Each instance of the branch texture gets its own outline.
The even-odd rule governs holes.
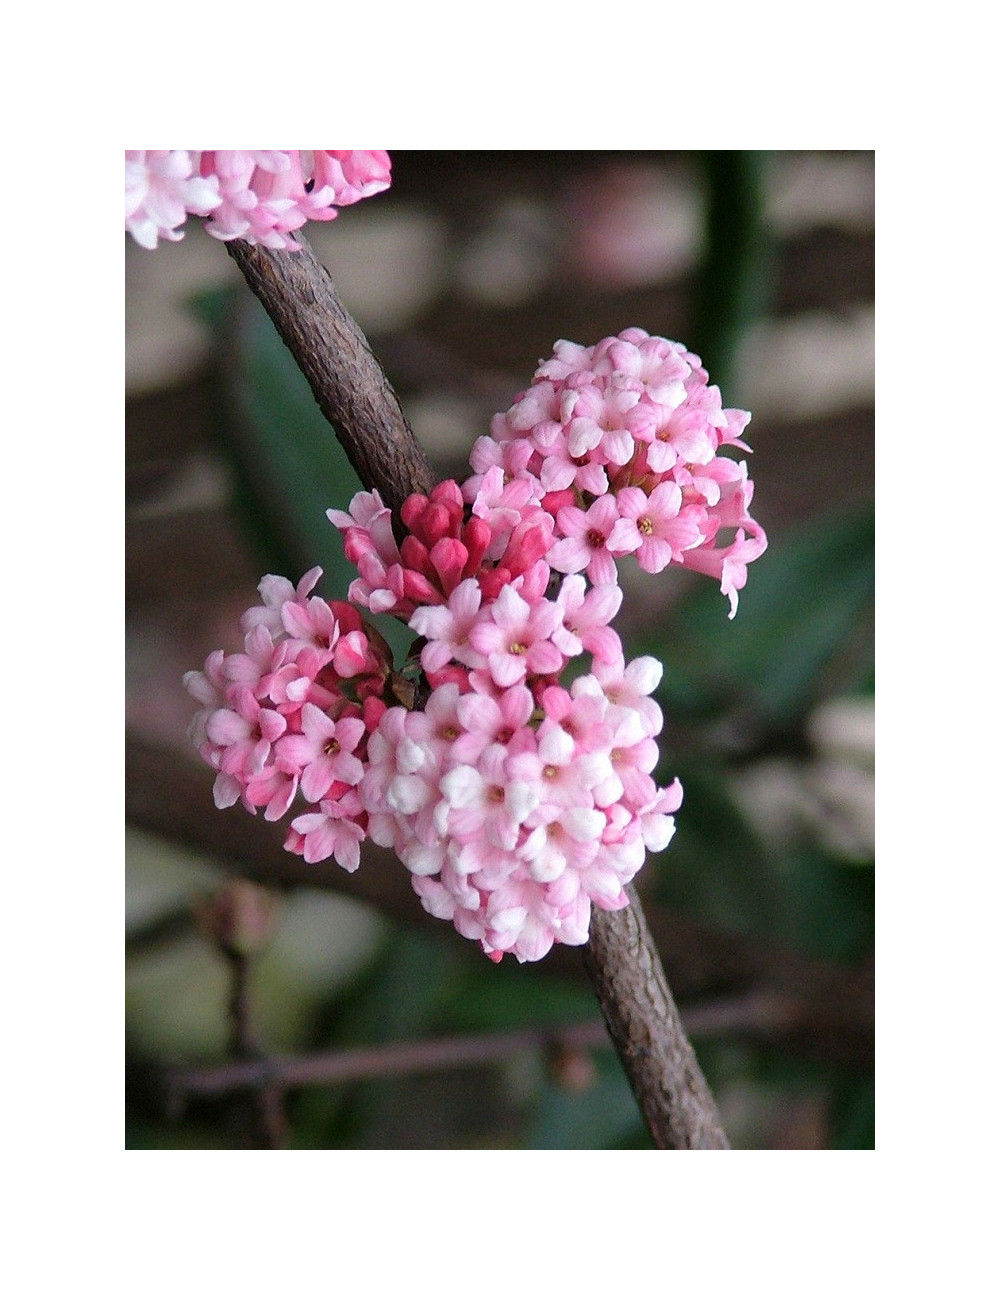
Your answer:
[[[235,240],[226,246],[307,378],[320,408],[333,425],[365,488],[377,490],[395,515],[411,492],[429,493],[435,482],[431,467],[401,412],[398,401],[358,326],[343,308],[329,278],[303,239],[301,252],[274,251]],[[593,911],[590,940],[584,951],[584,960],[614,1044],[655,1143],[665,1149],[728,1148],[714,1101],[683,1030],[637,896],[630,890],[631,907],[618,912]]]
[[[593,911],[589,941],[583,951],[583,961],[593,984],[613,1042],[626,1071],[641,1110],[657,1146],[663,1149],[724,1149],[728,1146],[713,1098],[685,1033],[636,892],[629,886],[630,907],[614,912]]]
[[[301,252],[276,252],[236,239],[225,244],[255,295],[261,301],[310,385],[320,409],[332,425],[362,483],[368,490],[377,489],[396,519],[405,498],[414,492],[430,493],[436,478],[400,407],[393,390],[358,325],[343,307],[328,275],[300,234]]]

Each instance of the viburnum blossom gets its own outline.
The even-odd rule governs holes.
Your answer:
[[[554,546],[549,559],[562,572],[607,573],[609,562],[642,551],[640,566],[655,574],[671,562],[715,576],[730,601],[730,617],[734,616],[747,565],[767,548],[764,530],[748,514],[753,491],[745,463],[719,453],[728,447],[750,452],[741,436],[750,418],[749,412],[723,408],[718,388],[710,383],[699,357],[677,344],[632,327],[589,348],[565,341],[556,343],[554,356],[540,365],[529,388],[491,422],[491,440],[500,444],[526,441],[533,449],[521,472],[549,491],[566,481],[566,466],[577,467],[571,481],[576,499],[554,513]],[[605,486],[592,487],[583,475],[598,471]],[[487,452],[480,446],[479,457],[485,463]]]
[[[344,207],[389,188],[391,164],[385,151],[246,151],[132,150],[125,153],[125,228],[142,247],[153,249],[160,239],[181,240],[188,215],[203,217],[209,233],[222,240],[239,239],[277,249],[299,249],[292,233],[310,220],[329,221]]]
[[[357,493],[347,509],[327,512],[360,576],[349,585],[350,604],[313,594],[322,571],[313,568],[296,586],[272,574],[260,582],[261,604],[243,615],[243,651],[210,654],[203,670],[184,679],[200,706],[191,735],[216,774],[215,801],[279,819],[299,800],[284,847],[312,863],[331,857],[353,872],[365,837],[396,852],[426,910],[477,942],[491,959],[538,960],[556,943],[586,943],[592,910],[627,907],[626,888],[648,855],[669,845],[682,795],[679,782],[657,784],[662,712],[654,697],[663,667],[648,655],[628,661],[612,623],[623,601],[617,565],[632,562],[653,575],[674,563],[715,577],[734,612],[750,564],[766,547],[764,532],[748,513],[753,491],[746,465],[723,454],[726,447],[750,452],[742,437],[749,413],[724,409],[698,358],[677,344],[631,328],[590,348],[562,341],[526,390],[473,446],[470,477],[407,498],[401,509],[399,534],[377,491]],[[360,612],[390,615],[407,624],[415,639],[405,663],[396,669],[387,644]],[[363,164],[352,171],[339,154],[341,173],[325,162],[319,186],[365,185]],[[246,174],[248,155],[226,155],[218,175]],[[253,155],[253,167],[288,182],[272,155]]]

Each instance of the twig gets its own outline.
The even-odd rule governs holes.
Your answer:
[[[518,1052],[544,1050],[555,1060],[560,1053],[586,1051],[609,1047],[606,1023],[601,1019],[560,1026],[481,1035],[469,1035],[326,1052],[296,1057],[265,1057],[227,1062],[216,1066],[189,1067],[168,1072],[167,1092],[173,1114],[181,1111],[186,1102],[196,1097],[212,1097],[254,1088],[282,1088],[337,1084],[458,1068],[481,1067],[508,1060]],[[796,1013],[792,999],[780,995],[752,993],[740,997],[713,1000],[684,1011],[685,1028],[695,1036],[724,1035],[749,1023],[776,1029]]]
[[[363,485],[377,489],[397,520],[402,503],[412,492],[430,493],[436,478],[400,407],[392,389],[364,334],[341,304],[328,275],[300,234],[302,246],[300,253],[274,252],[236,239],[225,246],[267,312],[308,381],[318,405],[334,429]]]
[[[522,1030],[509,1033],[455,1037],[336,1051],[294,1058],[273,1057],[251,1061],[233,1061],[210,1067],[192,1067],[168,1073],[168,1094],[175,1108],[192,1096],[218,1096],[231,1091],[277,1083],[284,1087],[331,1084],[465,1067],[483,1066],[507,1059],[514,1053],[534,1049],[584,1049],[608,1046],[605,1025],[598,1020],[554,1030]]]
[[[254,962],[253,956],[222,947],[230,971],[230,1048],[236,1066],[253,1065],[262,1058],[252,1023],[250,977]],[[271,1080],[253,1089],[247,1100],[256,1144],[263,1149],[281,1149],[287,1146],[289,1129],[284,1107],[284,1090]]]
[[[718,1149],[728,1147],[716,1105],[685,1034],[654,943],[634,888],[628,887],[631,906],[616,912],[593,911],[589,941],[583,952],[584,964],[592,979],[611,1036],[656,1145],[664,1149]]]
[[[230,977],[229,1015],[230,1021],[230,1052],[235,1059],[247,1059],[258,1054],[258,1045],[252,1024],[250,977],[253,960],[250,955],[219,945],[229,967]]]
[[[226,246],[305,374],[320,407],[333,426],[364,486],[376,489],[395,514],[411,492],[429,492],[434,476],[364,335],[343,308],[329,278],[304,239],[300,252],[275,251],[236,240]],[[632,906],[616,914],[594,909],[585,962],[611,1035],[654,1141],[663,1149],[728,1148],[717,1108],[684,1034],[636,895],[631,893]]]
[[[252,976],[256,960],[270,933],[273,911],[272,896],[253,883],[236,878],[227,882],[212,898],[205,900],[195,908],[195,919],[228,968],[230,981],[228,1005],[229,1021],[229,1050],[235,1065],[258,1062],[262,1055],[253,1023],[252,1004]],[[272,1082],[266,1082],[249,1090],[244,1102],[246,1116],[245,1131],[253,1136],[255,1146],[265,1149],[275,1149],[287,1146],[288,1123],[284,1110],[284,1091]]]

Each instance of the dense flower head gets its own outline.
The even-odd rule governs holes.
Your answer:
[[[340,208],[387,189],[390,183],[390,159],[385,151],[242,151],[134,150],[125,153],[125,228],[142,247],[155,248],[159,239],[180,240],[188,214],[203,217],[209,233],[223,241],[238,238],[272,248],[295,250],[299,247],[292,234],[309,220],[326,221],[333,219]]]
[[[656,574],[673,563],[716,577],[734,615],[748,564],[766,549],[765,531],[748,515],[754,489],[745,463],[719,453],[728,448],[751,451],[741,437],[750,419],[749,412],[723,408],[720,392],[709,380],[699,358],[680,345],[632,327],[589,348],[565,341],[556,342],[553,357],[539,365],[530,387],[491,422],[491,444],[476,444],[479,464],[513,464],[504,449],[511,444],[521,449],[515,473],[550,494],[572,488],[573,500],[555,511],[554,543],[548,561],[562,573],[586,573],[592,581],[609,581],[613,566],[630,554],[645,571]]]
[[[287,846],[313,862],[332,856],[348,870],[356,870],[367,821],[356,791],[363,776],[367,737],[386,707],[384,699],[391,672],[387,646],[379,635],[363,626],[357,610],[345,603],[310,595],[322,572],[316,567],[295,588],[284,578],[265,576],[259,588],[263,603],[243,616],[244,650],[240,653],[213,652],[202,671],[185,674],[185,686],[202,707],[192,722],[192,735],[204,760],[217,771],[213,794],[220,809],[240,801],[252,814],[263,806],[266,820],[278,820],[288,811],[298,793],[321,810],[294,819]]]
[[[377,491],[357,493],[347,509],[328,512],[358,573],[343,603],[312,594],[321,572],[314,568],[296,585],[271,575],[259,584],[262,603],[243,615],[244,651],[214,654],[185,683],[201,706],[192,733],[203,757],[216,770],[215,799],[220,808],[237,803],[277,820],[298,800],[308,809],[292,819],[285,847],[313,863],[329,857],[354,871],[364,837],[397,853],[425,909],[477,942],[491,959],[537,960],[556,943],[583,944],[593,910],[626,907],[626,888],[649,853],[668,847],[683,794],[678,781],[657,785],[662,712],[654,697],[663,667],[649,656],[628,661],[612,623],[622,603],[617,564],[629,558],[650,574],[676,563],[717,578],[734,614],[748,565],[767,546],[762,528],[747,514],[753,491],[745,464],[720,453],[727,446],[750,452],[742,437],[749,413],[724,409],[698,358],[679,345],[633,328],[590,348],[561,341],[528,388],[473,446],[470,476],[409,497],[401,507],[399,535]],[[406,664],[395,670],[388,645],[360,613],[397,617],[415,636]]]

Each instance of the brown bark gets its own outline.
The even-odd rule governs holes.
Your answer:
[[[365,488],[377,490],[396,515],[409,494],[431,490],[434,475],[361,331],[342,306],[327,275],[303,239],[300,253],[275,251],[233,240],[226,246],[306,376],[321,409],[330,420]],[[728,1146],[714,1102],[684,1034],[637,897],[632,893],[630,907],[614,914],[594,909],[585,961],[613,1041],[655,1142],[662,1148],[723,1148]]]
[[[227,242],[227,249],[266,310],[308,381],[319,406],[335,430],[361,482],[369,490],[376,488],[397,519],[402,502],[413,492],[429,493],[435,482],[434,472],[405,418],[394,393],[363,333],[342,305],[324,268],[303,239],[300,253],[277,252],[236,240]]]
[[[591,977],[610,1034],[655,1143],[662,1149],[728,1149],[728,1145],[712,1095],[685,1034],[639,900],[630,886],[630,906],[617,912],[593,912],[589,942],[584,949],[584,964]]]

